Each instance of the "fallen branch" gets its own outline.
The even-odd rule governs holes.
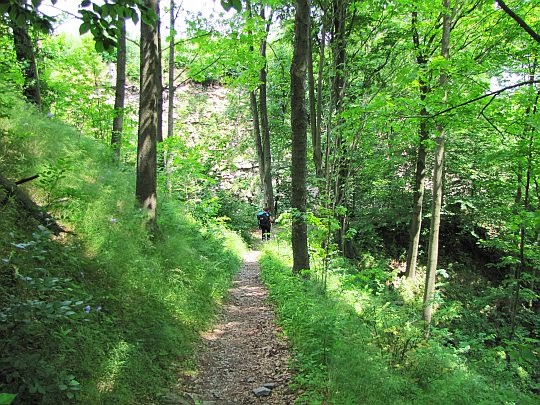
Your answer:
[[[23,184],[27,182],[35,179],[39,177],[39,174],[36,174],[36,175],[16,181],[15,184],[18,185]]]
[[[32,180],[38,177],[38,175],[33,176],[13,182],[0,175],[0,187],[6,190],[6,196],[0,201],[0,205],[5,205],[10,198],[13,197],[20,207],[33,218],[56,235],[66,232],[51,216],[32,200],[30,196],[23,190],[18,187],[19,184],[22,184]]]

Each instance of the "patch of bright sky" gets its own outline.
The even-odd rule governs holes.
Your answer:
[[[79,16],[78,9],[80,1],[68,0],[58,0],[54,6],[49,1],[45,1],[40,7],[40,11],[49,16],[59,16],[66,12],[67,18],[61,22],[54,25],[55,32],[60,33],[65,33],[77,36],[79,35],[79,27],[82,21],[76,17]],[[202,0],[176,0],[176,7],[180,7],[181,11],[179,15],[177,29],[182,30],[183,21],[182,16],[195,15],[199,14],[202,18],[209,18],[214,15],[225,13],[221,5],[219,0]],[[138,36],[140,29],[140,23],[135,26],[130,20],[126,26],[130,36]],[[160,2],[161,12],[170,5],[170,1],[164,0]],[[165,17],[162,23],[168,28],[168,17]],[[103,3],[103,1],[96,0],[95,3]]]

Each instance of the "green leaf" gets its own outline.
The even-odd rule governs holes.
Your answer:
[[[157,16],[153,10],[149,10],[147,11],[142,13],[141,16],[144,23],[148,25],[152,25],[152,26],[156,25],[157,20]]]
[[[81,36],[82,35],[86,33],[90,30],[91,26],[92,25],[84,21],[79,28],[79,32]]]
[[[0,405],[9,405],[13,402],[17,395],[18,394],[0,393]]]
[[[85,0],[81,2],[80,7],[85,8],[90,6],[91,5],[91,1],[89,0]]]
[[[104,52],[105,48],[102,40],[100,40],[96,39],[95,44],[95,48],[98,53]]]
[[[136,24],[139,22],[139,17],[136,11],[132,10],[131,11],[131,19],[135,25]]]
[[[232,8],[239,12],[242,10],[242,5],[240,0],[221,0],[221,4],[223,8],[227,11],[228,11]]]

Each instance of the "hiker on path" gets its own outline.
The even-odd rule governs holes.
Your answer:
[[[270,239],[271,228],[273,220],[268,207],[266,207],[257,214],[258,223],[261,230],[262,241],[266,241]]]

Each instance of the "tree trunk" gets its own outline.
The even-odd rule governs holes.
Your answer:
[[[433,304],[435,293],[436,274],[438,259],[439,236],[440,222],[440,214],[442,202],[442,194],[443,170],[445,131],[441,127],[439,135],[436,140],[436,157],[433,172],[433,198],[431,212],[431,220],[428,253],[425,288],[424,292],[423,305],[424,306],[423,315],[424,322],[428,327],[431,323]]]
[[[158,116],[158,104],[160,88],[156,72],[159,68],[158,39],[158,32],[157,27],[141,22],[140,55],[140,91],[137,166],[136,193],[137,200],[148,216],[148,224],[152,230],[157,224],[157,156],[156,147],[159,121]],[[145,0],[145,5],[157,13],[159,0]]]
[[[444,156],[445,146],[445,129],[442,123],[437,125],[439,134],[436,140],[436,152],[433,173],[433,196],[431,214],[431,219],[426,278],[423,304],[424,308],[423,314],[423,318],[428,331],[431,324],[433,304],[435,293],[436,274],[438,258],[440,219],[440,215],[442,203],[443,187]],[[452,12],[450,6],[450,0],[443,0],[443,16],[441,50],[441,54],[447,61],[449,58],[450,34],[452,22]],[[440,86],[445,92],[443,102],[447,103],[446,85],[448,77],[446,72],[443,70],[440,75],[439,82]]]
[[[295,33],[293,57],[291,68],[291,109],[292,145],[291,184],[292,188],[291,205],[294,211],[292,227],[293,273],[298,273],[302,270],[309,270],[309,258],[307,237],[306,206],[307,189],[306,184],[307,136],[307,121],[305,93],[305,80],[307,68],[307,58],[309,34],[310,6],[309,0],[296,0]]]
[[[322,169],[322,158],[321,139],[320,124],[318,121],[319,115],[317,110],[318,102],[317,104],[318,99],[315,94],[315,82],[312,50],[312,43],[311,32],[310,34],[308,44],[309,44],[308,59],[308,76],[309,94],[310,116],[310,121],[312,145],[312,155],[315,168],[315,171],[317,178],[323,178],[324,175]],[[318,96],[320,96],[319,92]]]
[[[422,121],[420,125],[420,136],[416,164],[415,183],[415,187],[413,195],[413,212],[410,224],[409,233],[409,242],[406,265],[405,275],[407,278],[414,279],[416,275],[417,260],[421,231],[423,207],[423,202],[425,191],[425,187],[426,171],[425,167],[426,161],[426,148],[424,143],[428,138],[428,132],[426,126],[426,122]],[[427,113],[426,108],[422,108],[423,113]]]
[[[333,18],[332,49],[334,60],[334,76],[332,86],[333,100],[336,114],[339,116],[343,110],[343,103],[345,95],[346,77],[345,73],[346,53],[346,31],[345,27],[348,1],[344,0],[333,0]],[[334,153],[336,157],[334,170],[336,171],[334,190],[335,194],[335,207],[340,206],[346,206],[345,196],[347,176],[349,171],[348,166],[347,146],[343,139],[341,132],[338,129],[335,139],[335,148]],[[345,214],[338,214],[337,219],[340,225],[340,229],[336,233],[336,242],[342,252],[345,252],[345,236],[348,221]],[[337,127],[339,127],[342,119],[338,117]]]
[[[252,90],[249,95],[250,97],[250,106],[252,115],[253,123],[253,133],[255,145],[259,167],[259,175],[261,187],[264,197],[266,194],[264,188],[265,184],[265,180],[264,176],[266,172],[265,167],[265,162],[263,148],[262,144],[261,129],[259,118],[259,110],[256,91]],[[252,11],[251,2],[248,0],[246,3],[246,7],[250,18],[253,18]],[[254,53],[254,49],[253,45],[250,45],[250,52]],[[251,30],[248,34],[252,35]]]
[[[525,254],[526,244],[526,225],[522,216],[519,228],[519,263],[515,265],[514,274],[514,280],[515,284],[512,299],[510,317],[510,326],[509,341],[513,340],[515,336],[517,324],[517,318],[521,305],[521,291],[524,280],[523,274],[527,266]],[[534,140],[536,133],[536,128],[529,123],[525,125],[523,141],[527,140],[525,176],[525,183],[523,188],[523,192],[521,191],[523,179],[522,167],[519,167],[519,183],[518,187],[519,193],[519,199],[516,195],[516,205],[519,204],[524,212],[534,212],[534,210],[530,205],[531,182],[533,173],[534,152]],[[525,118],[530,122],[532,117],[537,114],[538,104],[540,96],[540,91],[538,91],[532,104],[532,108],[530,107],[526,110]],[[535,58],[529,78],[531,82],[534,80],[535,76],[537,62]],[[530,277],[530,283],[534,285],[536,277]],[[534,92],[534,87],[531,83],[531,92]],[[529,286],[533,292],[535,290],[533,286]],[[516,206],[518,213],[520,207]]]
[[[169,56],[168,79],[168,105],[167,128],[167,138],[174,136],[174,99],[175,87],[174,83],[175,67],[175,16],[174,12],[175,8],[175,0],[170,0],[170,11]],[[166,188],[169,193],[172,189],[171,178],[172,155],[165,146],[164,153],[164,165],[166,180]]]
[[[262,139],[262,150],[264,163],[263,170],[263,174],[264,206],[270,208],[274,207],[274,195],[272,181],[272,164],[270,142],[270,132],[268,116],[267,101],[267,68],[266,57],[267,37],[271,22],[272,16],[270,16],[266,28],[266,36],[261,40],[260,49],[260,55],[265,62],[259,73],[260,84],[259,89],[259,102],[260,124]],[[264,19],[264,6],[261,6],[261,18]]]
[[[427,176],[425,168],[426,162],[426,149],[425,142],[429,136],[427,128],[426,118],[421,118],[419,132],[419,140],[416,163],[415,186],[413,196],[413,212],[409,229],[409,242],[406,265],[405,275],[407,278],[414,279],[416,274],[417,258],[421,232],[423,203],[425,188],[425,181]],[[417,20],[417,12],[412,12],[413,38],[413,43],[417,54],[416,61],[420,71],[420,75],[422,75],[426,65],[427,61],[420,48],[420,42],[416,26]],[[423,106],[430,89],[423,78],[420,76],[419,81],[420,99]],[[425,105],[420,110],[420,117],[425,117],[428,115]]]
[[[120,34],[118,39],[116,79],[115,96],[114,108],[115,114],[112,131],[111,143],[114,153],[114,157],[117,162],[119,160],[122,140],[123,124],[125,97],[126,71],[126,24],[125,19],[121,19],[120,24]]]
[[[265,161],[263,157],[263,152],[261,134],[259,120],[257,97],[255,91],[250,91],[250,103],[253,121],[253,132],[255,144],[259,166],[259,173],[261,185],[264,194],[264,185]]]
[[[28,26],[25,22],[24,26],[18,26],[14,20],[11,25],[13,31],[14,45],[17,59],[23,68],[24,83],[23,94],[28,101],[34,104],[39,108],[42,106],[38,70],[35,55],[33,43],[28,31]],[[26,1],[21,1],[21,4],[26,4]]]
[[[157,135],[156,133],[157,142],[163,142],[163,93],[164,89],[162,79],[162,72],[163,72],[161,56],[162,51],[161,40],[161,22],[160,15],[159,0],[158,0],[156,7],[157,20],[156,24],[157,38],[157,52],[158,56],[156,61],[157,65],[155,72],[156,77],[155,80],[159,90],[157,94]],[[164,166],[164,162],[162,162],[160,157],[161,166]]]
[[[321,166],[323,165],[322,150],[322,116],[323,84],[323,80],[325,57],[326,31],[325,26],[323,22],[321,22],[321,42],[319,56],[318,76],[317,81],[317,116],[316,120],[317,124],[317,128],[316,131],[319,137],[319,143],[321,158]],[[321,177],[325,177],[325,168],[321,168]],[[325,156],[325,161],[327,162],[327,157]]]

